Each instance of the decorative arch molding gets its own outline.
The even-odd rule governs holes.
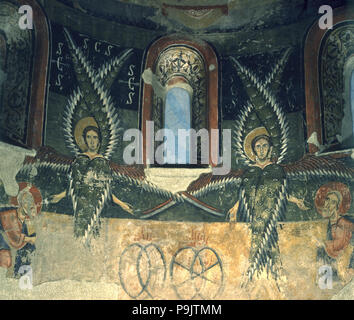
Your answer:
[[[209,133],[214,129],[218,129],[218,62],[217,57],[214,51],[206,42],[198,40],[198,42],[178,35],[173,35],[158,39],[150,47],[147,52],[145,63],[145,70],[150,69],[158,82],[158,86],[144,82],[142,97],[141,127],[143,135],[143,158],[144,164],[147,164],[147,151],[150,147],[150,141],[152,141],[146,126],[146,121],[154,121],[155,131],[163,127],[163,121],[165,93],[172,87],[177,86],[184,88],[191,93],[192,99],[192,128],[198,131],[203,128],[207,129]],[[211,159],[217,159],[217,148],[211,148],[212,145],[219,145],[219,138],[209,134],[209,165],[216,166]],[[212,151],[216,155],[211,155]]]
[[[2,138],[7,142],[32,148],[39,148],[42,144],[45,111],[47,78],[49,55],[49,31],[46,17],[41,7],[36,0],[28,0],[6,1],[0,2],[0,9],[6,18],[0,26],[0,53],[5,58],[0,60],[0,66],[4,75],[3,84],[0,97],[2,117],[3,117],[2,126]],[[33,30],[20,30],[18,23],[19,19],[22,15],[18,13],[19,6],[28,5],[32,8],[33,14]]]
[[[319,144],[328,146],[333,150],[338,149],[339,143],[336,135],[341,135],[342,123],[345,108],[344,95],[345,86],[344,83],[344,72],[346,62],[350,56],[354,53],[354,9],[351,7],[342,7],[333,10],[333,29],[320,29],[317,20],[312,26],[309,31],[305,40],[304,57],[305,79],[306,112],[307,134],[309,139],[316,132]],[[319,151],[319,146],[311,143],[309,145],[309,152],[312,153]]]

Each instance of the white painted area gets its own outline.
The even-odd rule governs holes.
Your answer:
[[[332,300],[354,300],[354,279],[352,279],[345,287],[332,297]]]
[[[95,282],[91,282],[71,280],[51,281],[37,286],[33,286],[33,289],[29,290],[23,290],[19,288],[19,279],[9,278],[6,277],[7,268],[0,268],[0,300],[35,300],[75,300],[80,299],[84,300],[89,299],[110,299],[115,300],[122,299],[126,299],[126,296],[119,296],[119,286],[113,283]]]
[[[142,74],[142,77],[145,83],[151,85],[152,85],[155,95],[157,95],[159,97],[164,99],[166,93],[166,89],[160,82],[157,76],[152,72],[150,68],[147,69],[146,68]]]
[[[321,146],[318,140],[317,132],[315,130],[308,139],[307,142],[307,143],[312,144],[318,148],[319,149],[321,149]]]
[[[17,196],[19,188],[15,178],[22,166],[26,156],[36,156],[36,150],[30,150],[8,144],[0,141],[0,155],[1,153],[0,162],[0,179],[4,185],[5,191],[7,195],[12,196]]]
[[[213,168],[209,167],[207,168],[149,168],[145,169],[145,174],[148,181],[154,184],[158,187],[174,193],[181,191],[185,191],[191,182],[195,180],[203,173],[211,173]]]

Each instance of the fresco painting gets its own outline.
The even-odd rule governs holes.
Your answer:
[[[11,200],[10,207],[1,207],[1,230],[2,232],[0,236],[1,245],[0,254],[0,261],[1,267],[8,269],[8,275],[18,278],[21,274],[19,271],[22,266],[31,264],[31,255],[35,250],[36,232],[33,223],[34,218],[41,213],[42,200],[40,192],[36,187],[25,182],[19,182],[19,192],[17,197],[12,197]]]
[[[97,39],[49,19],[51,38],[41,39],[51,47],[45,91],[42,141],[37,145],[28,142],[31,132],[23,128],[37,127],[38,118],[31,118],[30,99],[25,101],[28,122],[26,127],[19,118],[22,136],[18,138],[5,130],[3,142],[34,150],[36,155],[26,155],[16,178],[20,190],[15,197],[5,193],[6,179],[1,179],[0,236],[0,267],[6,271],[6,279],[22,277],[21,267],[30,266],[33,271],[35,287],[53,281],[71,280],[113,283],[118,287],[114,299],[329,299],[353,281],[354,269],[353,149],[336,149],[332,143],[325,151],[323,143],[310,139],[306,121],[328,121],[308,118],[303,70],[303,44],[288,45],[273,51],[266,50],[253,54],[232,54],[216,49],[220,87],[217,114],[202,115],[208,110],[208,85],[204,88],[209,73],[215,69],[196,48],[190,49],[189,42],[196,39],[177,34],[177,39],[187,39],[185,45],[175,45],[167,36],[165,54],[156,52],[157,70],[149,71],[155,82],[147,83],[142,73],[147,70],[150,44],[143,48],[121,45],[119,36],[115,43]],[[123,154],[129,142],[122,138],[127,129],[142,129],[143,103],[147,98],[153,105],[150,121],[155,121],[157,129],[164,125],[175,130],[189,128],[200,129],[198,124],[209,123],[214,116],[220,129],[231,129],[231,170],[225,175],[214,175],[212,169],[215,163],[200,168],[206,171],[196,178],[187,173],[196,169],[187,162],[183,167],[171,160],[166,165],[152,166],[158,174],[176,175],[176,180],[185,179],[187,188],[172,192],[168,182],[155,184],[147,174],[149,163],[125,164]],[[332,273],[333,288],[321,289],[319,283],[323,275],[318,271],[324,266],[329,266]],[[2,63],[0,54],[0,72],[16,72],[13,65]],[[3,119],[12,114],[6,110],[7,93],[1,97]],[[0,9],[9,12],[17,7],[6,0]],[[79,10],[81,16],[88,13],[79,4],[71,10]],[[144,85],[152,86],[153,96],[149,96],[144,90]],[[173,92],[183,92],[183,99],[171,98]],[[28,89],[41,85],[33,79]],[[14,49],[5,39],[4,49]],[[165,62],[166,56],[176,59]],[[26,45],[23,50],[35,50]],[[189,157],[189,143],[185,150]]]

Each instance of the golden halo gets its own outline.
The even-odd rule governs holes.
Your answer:
[[[317,190],[315,198],[315,206],[317,210],[317,212],[321,214],[322,216],[322,210],[327,194],[330,192],[336,191],[340,193],[342,197],[339,208],[338,209],[339,213],[342,215],[348,212],[351,206],[351,194],[349,189],[347,185],[343,183],[339,182],[330,182],[323,185]]]
[[[268,132],[265,127],[259,127],[255,129],[248,133],[249,134],[245,137],[243,147],[246,155],[250,160],[255,162],[256,155],[253,152],[251,144],[253,140],[257,137],[261,135],[265,135],[269,137],[270,136]]]
[[[38,188],[33,185],[27,182],[19,182],[19,194],[23,189],[27,188],[26,187],[30,189],[28,191],[32,194],[37,210],[37,214],[40,214],[42,206],[42,196]],[[11,197],[10,199],[10,203],[15,206],[19,206],[17,199],[18,194],[16,197]]]
[[[76,143],[82,152],[86,152],[87,150],[87,146],[83,138],[83,132],[85,128],[89,126],[93,126],[98,128],[98,124],[97,123],[93,117],[86,117],[81,119],[80,119],[76,125],[74,132],[74,135]]]

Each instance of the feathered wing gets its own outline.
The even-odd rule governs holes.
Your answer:
[[[282,164],[286,174],[289,179],[297,179],[306,177],[309,178],[331,178],[350,179],[354,179],[354,171],[352,168],[348,167],[341,161],[330,156],[323,156],[305,155],[303,158],[296,162],[287,164]]]
[[[91,236],[98,233],[101,213],[108,199],[112,198],[111,187],[114,177],[117,173],[114,166],[112,167],[109,161],[117,147],[120,129],[118,109],[114,104],[110,92],[112,84],[122,67],[124,62],[133,53],[131,49],[123,51],[120,55],[103,64],[99,69],[95,70],[79,46],[76,45],[68,30],[64,28],[64,32],[69,48],[78,84],[78,88],[72,94],[67,104],[64,116],[64,134],[68,148],[75,154],[75,159],[71,166],[69,192],[73,204],[75,220],[74,227],[75,236],[82,237],[85,244],[89,244]],[[99,153],[104,157],[96,157],[92,160],[80,153],[75,136],[75,129],[80,120],[92,117],[100,129],[101,137]]]
[[[64,112],[63,123],[63,128],[65,141],[68,148],[75,157],[81,152],[75,141],[74,133],[75,125],[79,119],[77,119],[78,117],[76,114],[78,110],[86,110],[86,113],[89,114],[88,108],[83,98],[82,92],[79,87],[71,94]]]
[[[18,174],[18,179],[22,179],[26,181],[30,181],[40,189],[44,200],[44,204],[48,205],[48,198],[52,197],[54,193],[60,193],[68,189],[68,184],[71,168],[73,162],[72,158],[59,153],[50,147],[42,147],[38,149],[35,157],[27,156],[24,161],[23,166]]]
[[[111,162],[111,167],[113,171],[113,175],[114,181],[112,185],[112,191],[119,199],[132,205],[134,209],[134,213],[137,218],[145,219],[150,218],[158,214],[176,204],[183,202],[183,198],[180,194],[171,192],[161,188],[146,180],[144,168],[139,166],[134,166],[118,165]]]
[[[238,221],[248,222],[252,231],[252,237],[250,253],[250,263],[247,272],[247,276],[250,281],[261,273],[265,269],[268,275],[270,272],[276,280],[279,275],[280,262],[279,255],[278,239],[277,222],[285,220],[285,216],[287,201],[288,189],[287,179],[285,177],[280,180],[278,185],[272,187],[273,192],[272,196],[268,198],[268,209],[266,210],[257,208],[257,204],[251,200],[248,194],[242,185],[239,198],[240,202],[238,214]],[[262,221],[258,221],[261,217]],[[270,200],[273,203],[269,204]],[[260,228],[260,222],[262,227]]]
[[[107,200],[111,199],[111,184],[113,179],[111,170],[108,161],[102,157],[98,157],[92,160],[88,159],[88,157],[80,154],[73,162],[70,174],[70,180],[69,193],[72,200],[74,212],[74,235],[82,240],[85,245],[89,245],[92,236],[96,236],[99,234],[100,222],[100,216],[106,204]]]
[[[111,58],[111,59],[103,64],[97,71],[97,73],[96,80],[99,81],[100,79],[104,81],[105,86],[110,89],[113,83],[127,58],[132,54],[133,50],[134,49],[128,49],[123,52],[120,56]]]
[[[182,195],[186,201],[210,214],[221,217],[226,217],[227,211],[234,205],[237,200],[237,198],[239,187],[242,181],[243,170],[236,171],[231,171],[226,175],[214,175],[210,173],[201,174],[198,179],[197,179],[190,184],[187,189]]]
[[[285,116],[276,98],[274,93],[277,89],[281,75],[290,54],[290,49],[287,49],[263,82],[250,70],[233,57],[230,58],[234,65],[236,71],[243,82],[249,97],[249,102],[241,111],[239,118],[235,123],[234,128],[235,135],[234,141],[237,152],[245,162],[246,164],[250,163],[243,149],[243,142],[247,134],[254,129],[258,127],[265,127],[272,138],[273,145],[278,157],[277,163],[281,163],[286,159],[289,129]]]
[[[196,197],[201,197],[209,193],[219,189],[227,185],[236,185],[240,183],[242,175],[245,170],[241,170],[235,171],[231,170],[228,174],[224,175],[214,175],[211,173],[205,173],[200,175],[198,179],[190,183],[186,191],[188,193]]]
[[[65,174],[69,173],[73,159],[58,153],[53,148],[49,147],[42,147],[38,149],[35,157],[26,156],[23,166],[20,172],[25,173],[29,172],[34,166],[37,169],[45,168],[61,172]]]
[[[269,180],[265,185],[259,186],[256,180],[251,183],[247,182],[258,176],[265,174],[249,167],[244,176],[237,198],[239,202],[237,220],[250,223],[250,227],[252,231],[252,237],[250,253],[250,263],[247,273],[248,279],[251,280],[265,269],[272,274],[274,278],[278,278],[279,256],[277,222],[284,220],[288,193],[286,176],[284,170],[278,170],[281,174],[276,182]],[[239,157],[243,160],[245,164],[250,165],[251,161],[248,157],[244,148],[244,142],[247,135],[253,130],[260,127],[265,127],[271,138],[278,165],[286,159],[289,130],[285,115],[276,99],[275,94],[279,86],[281,75],[290,54],[289,48],[274,66],[263,82],[254,73],[235,58],[231,57],[236,71],[243,83],[249,98],[247,105],[243,107],[234,126],[234,147]]]
[[[346,166],[340,161],[329,156],[325,156],[319,157],[311,155],[306,155],[300,160],[291,164],[281,165],[285,175],[279,188],[277,188],[277,194],[271,195],[274,200],[274,204],[272,205],[271,214],[265,218],[263,216],[264,230],[260,236],[257,232],[257,221],[255,221],[257,209],[256,207],[251,208],[248,206],[252,203],[248,197],[249,192],[247,192],[241,187],[240,198],[239,218],[243,221],[249,222],[252,230],[253,238],[250,259],[250,265],[247,274],[250,280],[265,268],[272,273],[276,280],[279,274],[278,252],[278,241],[277,222],[285,220],[285,215],[288,193],[288,179],[294,179],[306,177],[317,178],[339,178],[349,180],[354,178],[354,170]]]
[[[122,67],[124,62],[132,53],[132,49],[127,49],[117,57],[113,58],[96,71],[87,59],[80,47],[76,45],[68,31],[64,29],[65,34],[72,58],[75,71],[79,86],[74,92],[70,98],[66,110],[64,120],[64,128],[66,135],[68,146],[77,154],[78,149],[73,146],[74,129],[79,120],[88,117],[93,117],[97,123],[101,132],[102,138],[100,152],[106,159],[110,159],[117,146],[120,128],[119,127],[119,120],[118,109],[114,104],[110,92],[111,85]]]
[[[243,144],[246,134],[250,131],[249,127],[254,128],[262,126],[261,122],[254,114],[251,120],[250,118],[252,112],[254,112],[254,106],[249,102],[247,106],[240,110],[240,114],[238,118],[235,122],[233,126],[233,131],[234,133],[233,140],[235,148],[237,151],[237,155],[239,155],[245,164],[248,165],[251,163],[244,150]],[[250,124],[250,120],[254,123]]]

